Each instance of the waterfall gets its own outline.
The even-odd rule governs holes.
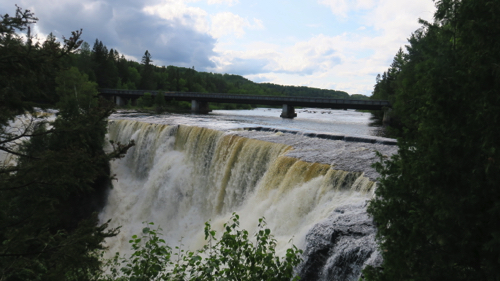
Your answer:
[[[108,203],[100,215],[102,222],[112,218],[112,226],[122,226],[121,233],[108,241],[111,255],[117,251],[126,252],[131,235],[138,233],[144,221],[153,222],[162,227],[166,242],[172,246],[182,244],[193,251],[204,244],[203,226],[209,219],[214,229],[219,231],[234,211],[239,214],[241,227],[252,233],[257,227],[258,218],[265,217],[268,225],[278,242],[277,254],[283,254],[290,242],[305,250],[303,265],[298,269],[305,280],[345,280],[358,278],[361,267],[375,260],[377,255],[373,240],[374,228],[365,211],[366,201],[372,196],[375,184],[361,173],[336,170],[326,164],[310,163],[286,155],[294,149],[288,145],[241,137],[230,133],[192,126],[152,124],[128,120],[119,120],[109,122],[108,139],[125,143],[132,139],[137,144],[129,150],[125,157],[111,163],[112,172],[116,178],[108,197]]]

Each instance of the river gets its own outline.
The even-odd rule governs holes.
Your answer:
[[[271,108],[257,108],[252,110],[215,110],[208,115],[184,114],[153,115],[122,112],[112,118],[117,118],[121,117],[138,119],[147,122],[175,124],[180,124],[192,126],[200,126],[220,130],[228,130],[242,128],[247,128],[261,126],[271,128],[286,130],[296,130],[305,133],[310,132],[340,134],[356,136],[384,136],[384,128],[380,125],[373,125],[373,117],[371,113],[364,112],[360,112],[353,110],[339,110],[308,108],[300,109],[296,109],[297,117],[293,119],[280,118],[281,109]]]
[[[139,232],[144,221],[152,221],[163,228],[165,240],[172,246],[182,244],[191,251],[204,245],[203,228],[205,222],[210,220],[213,227],[219,231],[234,211],[240,215],[241,225],[251,233],[256,230],[258,219],[264,216],[278,243],[277,252],[282,255],[291,241],[304,251],[304,263],[296,270],[303,280],[357,280],[364,265],[381,262],[374,240],[375,228],[366,211],[366,203],[373,195],[377,173],[370,165],[377,160],[376,151],[388,156],[396,152],[395,140],[379,137],[382,128],[370,126],[372,114],[348,110],[298,109],[296,119],[283,119],[279,117],[281,110],[260,108],[252,110],[215,111],[207,115],[176,114],[150,115],[141,113],[123,112],[111,115],[108,138],[125,143],[134,138],[136,146],[130,149],[125,158],[112,162],[111,168],[117,179],[109,193],[107,205],[100,215],[102,222],[112,218],[112,226],[122,225],[121,235],[108,241],[111,255],[114,251],[127,252],[130,236]]]

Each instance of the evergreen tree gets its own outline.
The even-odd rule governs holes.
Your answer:
[[[121,55],[116,64],[119,78],[121,79],[122,83],[123,84],[124,84],[129,80],[128,71],[128,62],[124,56],[125,55]]]
[[[381,76],[377,74],[376,83],[371,98],[377,100],[388,100],[394,102],[395,98],[398,80],[398,76],[402,69],[406,63],[405,55],[402,49],[400,48],[395,56],[391,65],[389,69]]]
[[[399,74],[394,107],[400,112],[404,131],[403,137],[398,140],[399,154],[377,165],[377,169],[382,175],[375,199],[369,204],[369,210],[378,226],[378,237],[384,260],[381,268],[365,270],[368,280],[500,280],[500,203],[500,190],[497,185],[500,181],[500,82],[500,2],[485,0],[446,0],[438,2],[435,23],[420,22],[424,25],[412,35],[408,49],[407,60]]]
[[[119,57],[117,51],[111,49],[108,54],[107,59],[105,64],[106,76],[106,83],[105,87],[110,88],[114,88],[117,86],[118,78],[119,78],[118,74],[118,70],[116,64],[118,60]]]
[[[108,51],[107,47],[100,40],[96,39],[92,51],[93,69],[96,76],[96,80],[100,88],[114,88],[117,86],[118,78],[118,70],[115,64],[116,64],[118,54],[112,49]]]
[[[79,30],[60,45],[51,34],[43,44],[35,43],[31,40],[28,27],[37,20],[32,13],[18,8],[14,17],[7,15],[0,17],[0,147],[2,160],[0,169],[0,280],[86,280],[100,270],[101,263],[96,252],[102,248],[103,238],[115,235],[116,230],[106,230],[106,224],[100,226],[93,212],[98,210],[100,196],[109,180],[108,160],[121,156],[126,147],[118,144],[117,149],[107,156],[102,149],[107,118],[113,106],[96,98],[96,85],[75,69],[61,70],[64,64],[61,59],[76,51],[81,43]],[[42,98],[52,101],[58,101],[59,114],[55,121],[50,123],[39,115],[32,105]],[[48,83],[56,85],[57,98],[53,97],[54,89],[47,88]],[[28,29],[27,40],[16,32]],[[51,73],[58,73],[56,79]]]
[[[96,77],[96,81],[101,88],[106,88],[107,85],[105,67],[107,59],[108,50],[100,40],[96,39],[96,40],[93,46],[92,52],[93,70]]]
[[[142,65],[141,80],[140,85],[140,89],[147,90],[152,90],[156,89],[156,84],[154,78],[154,65],[152,65],[152,62],[150,53],[149,53],[147,49],[141,61]]]
[[[92,52],[90,48],[90,46],[87,42],[83,42],[78,52],[78,54],[76,58],[76,62],[75,64],[79,71],[88,75],[88,76],[91,81],[95,81],[95,75],[92,66]]]

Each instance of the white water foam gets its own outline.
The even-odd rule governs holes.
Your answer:
[[[287,145],[251,139],[204,128],[150,124],[127,120],[109,122],[109,139],[126,143],[133,138],[137,145],[130,149],[125,158],[112,162],[112,172],[117,178],[109,194],[108,203],[100,215],[102,222],[112,218],[112,226],[122,226],[121,233],[108,241],[111,256],[115,251],[126,252],[129,248],[128,241],[133,234],[138,234],[144,221],[151,221],[163,228],[164,238],[170,246],[178,246],[181,239],[186,248],[194,250],[204,245],[203,226],[210,219],[213,228],[220,231],[234,211],[240,215],[241,227],[252,233],[256,231],[258,219],[264,216],[278,243],[277,254],[283,254],[291,241],[300,248],[305,248],[306,234],[316,224],[326,220],[339,207],[362,203],[371,197],[375,184],[361,173],[334,170],[330,165],[302,161],[285,155],[293,148]]]

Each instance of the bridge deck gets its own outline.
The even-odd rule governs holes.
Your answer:
[[[375,110],[381,110],[384,108],[390,108],[391,104],[387,101],[381,100],[361,100],[339,99],[318,98],[296,97],[266,96],[256,96],[232,94],[214,93],[177,92],[162,91],[167,100],[175,99],[181,101],[189,101],[196,100],[202,102],[231,103],[256,104],[267,105],[281,105],[285,104],[293,106],[324,108],[356,109]],[[154,96],[159,91],[133,90],[99,89],[100,95],[111,96],[120,96],[126,98],[137,98],[144,95],[144,93],[149,92]]]

